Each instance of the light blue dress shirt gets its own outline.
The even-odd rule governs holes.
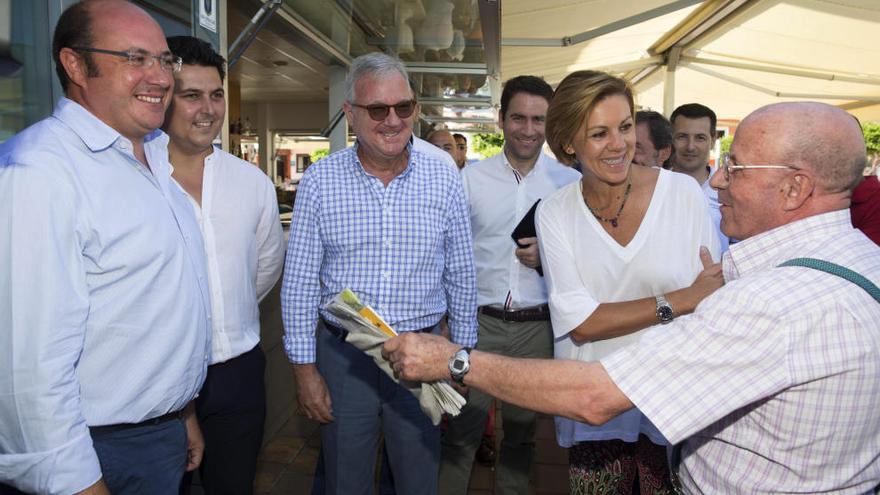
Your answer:
[[[0,147],[0,413],[0,480],[32,493],[70,493],[83,490],[102,476],[87,426],[138,422],[183,408],[196,394],[203,382],[210,351],[210,304],[202,239],[192,210],[183,193],[171,184],[166,135],[157,130],[144,140],[149,171],[133,156],[132,143],[72,100],[60,99],[52,116],[28,128]]]
[[[371,305],[397,332],[411,331],[435,325],[448,310],[451,339],[465,346],[474,346],[477,337],[475,272],[468,210],[458,171],[437,159],[411,148],[408,167],[386,186],[376,177],[366,173],[358,158],[357,145],[335,153],[308,168],[298,187],[286,258],[281,297],[285,330],[284,344],[289,358],[294,364],[315,362],[315,331],[319,309],[344,288],[352,288],[365,304]]]

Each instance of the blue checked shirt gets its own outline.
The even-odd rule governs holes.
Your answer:
[[[408,167],[385,187],[379,179],[366,173],[359,161],[356,145],[331,155],[308,169],[299,184],[286,257],[281,297],[285,330],[284,343],[290,362],[301,364],[315,362],[315,332],[318,316],[335,321],[320,309],[342,289],[351,288],[365,304],[371,305],[397,332],[411,331],[435,325],[447,310],[452,339],[461,345],[474,346],[477,337],[475,273],[468,209],[458,172],[435,158],[411,148]]]

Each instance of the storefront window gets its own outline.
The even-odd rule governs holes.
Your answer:
[[[52,72],[49,24],[46,2],[29,0],[0,0],[0,142],[4,141],[27,126],[49,115],[53,106],[52,83],[55,74]]]

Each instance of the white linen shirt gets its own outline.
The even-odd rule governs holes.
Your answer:
[[[545,198],[563,186],[579,179],[581,174],[541,152],[533,169],[524,177],[512,167],[503,152],[462,169],[462,181],[468,201],[474,246],[474,259],[477,276],[477,305],[500,305],[510,309],[529,307],[547,303],[547,289],[543,278],[533,269],[521,264],[513,252],[517,247],[510,234],[537,200]]]
[[[580,181],[565,187],[541,203],[538,209],[538,227],[541,253],[549,292],[549,301],[555,340],[555,358],[585,361],[595,361],[639,340],[645,330],[619,337],[576,345],[568,333],[588,318],[601,303],[624,302],[662,294],[689,286],[703,269],[699,254],[699,246],[706,246],[716,261],[719,257],[718,240],[698,184],[690,176],[659,169],[659,176],[647,210],[638,231],[626,247],[621,246],[604,229],[584,203]],[[635,408],[601,426],[592,426],[561,417],[556,417],[557,439],[561,446],[568,447],[579,441],[618,439],[635,443],[640,432],[645,434],[656,444],[666,444],[665,438]]]
[[[211,364],[225,362],[253,349],[260,341],[259,303],[274,286],[281,274],[285,249],[274,185],[259,168],[224,151],[216,148],[205,158],[201,199],[201,206],[188,194],[204,238],[212,302],[212,324],[213,330]]]
[[[858,494],[872,493],[880,479],[880,305],[853,282],[806,267],[775,267],[792,258],[813,257],[844,265],[880,286],[880,248],[853,227],[846,209],[807,218],[732,244],[722,263],[726,285],[702,301],[694,313],[648,332],[640,342],[600,361],[616,385],[674,443],[682,442],[680,477],[686,493],[817,493]]]
[[[29,127],[0,147],[0,350],[0,481],[31,493],[73,493],[86,489],[102,476],[88,427],[124,423],[134,423],[182,409],[202,387],[210,350],[210,302],[202,239],[187,198],[172,184],[167,155],[168,136],[158,130],[146,137],[144,145],[149,171],[133,156],[132,143],[72,100],[60,99],[52,116]]]

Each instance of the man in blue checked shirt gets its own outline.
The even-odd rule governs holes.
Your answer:
[[[299,185],[283,278],[282,297],[286,350],[293,365],[299,404],[308,417],[321,422],[326,494],[371,493],[379,435],[382,431],[397,493],[434,494],[437,490],[440,434],[413,396],[378,369],[370,357],[345,341],[346,333],[322,307],[341,290],[351,287],[363,301],[378,311],[398,332],[434,332],[441,317],[447,312],[452,339],[461,346],[473,347],[476,341],[476,291],[469,218],[463,190],[457,171],[437,159],[412,148],[410,138],[418,108],[402,62],[375,52],[355,59],[347,77],[344,110],[357,139],[355,146],[335,153],[309,168]]]

